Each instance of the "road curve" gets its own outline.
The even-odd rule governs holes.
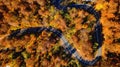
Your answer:
[[[73,51],[72,53],[72,49],[73,49],[75,48],[71,47],[70,48],[68,51],[73,54],[73,56],[79,60],[83,65],[92,65],[96,62],[101,58],[101,52],[102,38],[102,25],[100,23],[99,18],[100,20],[100,16],[99,12],[96,11],[92,6],[85,4],[73,4],[75,3],[71,4],[70,4],[66,6],[60,5],[60,3],[64,0],[51,0],[51,2],[57,9],[61,10],[66,11],[68,7],[71,8],[81,9],[93,15],[94,15],[94,16],[96,19],[96,24],[94,32],[94,35],[93,35],[95,39],[95,43],[96,41],[99,45],[98,48],[98,52],[95,57],[92,61],[88,61],[81,58],[81,57],[76,50],[75,52]],[[64,40],[66,39],[64,38],[63,38]]]
[[[62,32],[52,27],[31,27],[23,29],[18,29],[13,32],[9,35],[7,37],[10,39],[14,37],[19,37],[23,36],[27,34],[39,34],[44,30],[51,32],[53,32],[55,34],[63,41],[64,45],[62,45],[67,52],[68,52],[77,59],[78,59],[78,61],[82,63],[84,65],[92,65],[96,63],[101,57],[101,50],[102,40],[102,36],[101,31],[102,33],[102,27],[99,21],[100,17],[100,15],[92,6],[84,4],[79,4],[81,5],[75,4],[70,4],[66,6],[63,6],[59,4],[63,1],[59,0],[52,0],[51,3],[58,9],[65,11],[68,7],[72,8],[83,9],[83,10],[89,12],[87,13],[93,14],[96,19],[96,24],[94,32],[95,41],[99,44],[98,51],[98,52],[95,57],[92,61],[86,60],[85,61],[79,53],[78,53],[77,49],[70,45],[70,44],[66,39],[62,33]]]

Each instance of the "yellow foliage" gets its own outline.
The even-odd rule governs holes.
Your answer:
[[[95,7],[96,10],[101,11],[99,10],[103,9],[104,5],[103,7],[103,4],[97,4]]]
[[[11,25],[10,30],[16,30],[20,28],[21,27],[12,26]]]

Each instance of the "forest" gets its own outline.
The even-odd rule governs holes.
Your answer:
[[[62,45],[63,43],[61,39],[57,36],[51,32],[49,32],[45,30],[40,33],[42,34],[29,34],[22,36],[18,37],[14,37],[10,39],[7,36],[13,32],[14,32],[19,29],[26,29],[32,27],[53,27],[62,32],[62,33],[66,39],[71,45],[71,46],[75,47],[81,56],[86,60],[90,60],[94,58],[94,56],[97,52],[97,48],[99,45],[98,43],[94,42],[93,32],[96,24],[96,20],[95,16],[84,10],[75,8],[69,8],[65,11],[58,9],[55,5],[51,3],[54,0],[0,0],[0,67],[120,67],[120,0],[68,0],[61,0],[64,1],[60,4],[62,5],[79,4],[85,4],[90,5],[100,14],[100,18],[99,21],[102,27],[102,33],[101,31],[102,36],[101,55],[101,59],[91,66],[86,66],[84,65],[75,58],[68,52],[67,53]]]

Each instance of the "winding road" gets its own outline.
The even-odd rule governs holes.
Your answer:
[[[62,45],[66,51],[67,52],[68,52],[80,62],[84,65],[92,65],[96,63],[101,57],[101,50],[102,40],[102,36],[101,31],[102,33],[102,27],[99,20],[100,19],[100,15],[99,12],[96,11],[92,6],[84,4],[70,4],[66,6],[63,6],[59,4],[63,1],[61,0],[51,0],[51,2],[57,9],[61,10],[66,11],[68,7],[71,8],[81,9],[88,12],[88,13],[93,14],[96,19],[96,24],[94,32],[95,41],[99,44],[98,51],[98,52],[92,61],[86,60],[85,61],[79,53],[78,53],[77,49],[70,45],[70,44],[64,36],[61,31],[58,30],[52,27],[33,27],[22,29],[18,29],[13,32],[9,35],[7,37],[11,39],[11,38],[15,37],[19,37],[23,36],[27,34],[39,34],[44,30],[51,32],[55,34],[63,41],[64,45]]]

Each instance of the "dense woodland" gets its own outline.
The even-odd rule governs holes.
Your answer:
[[[94,57],[93,56],[93,51],[96,51],[96,47],[99,45],[96,43],[92,43],[91,41],[92,37],[90,33],[92,33],[94,25],[96,24],[94,16],[83,10],[79,9],[72,8],[65,12],[56,8],[51,2],[50,0],[0,0],[0,67],[84,67],[80,62],[69,54],[69,53],[65,52],[64,48],[60,45],[63,44],[61,41],[57,36],[50,32],[44,31],[38,36],[36,36],[33,34],[26,35],[22,37],[18,38],[7,39],[6,36],[10,34],[12,32],[18,29],[22,29],[30,27],[39,27],[44,26],[48,27],[50,26],[55,28],[61,30],[63,34],[66,38],[71,44],[73,46],[79,51],[83,58],[89,60]],[[101,15],[100,22],[102,25],[103,42],[102,47],[102,57],[96,64],[92,66],[87,66],[90,67],[120,67],[120,0],[96,0],[88,2],[80,0],[63,0],[65,1],[60,4],[62,5],[66,5],[72,3],[81,4],[88,4],[93,6]]]

